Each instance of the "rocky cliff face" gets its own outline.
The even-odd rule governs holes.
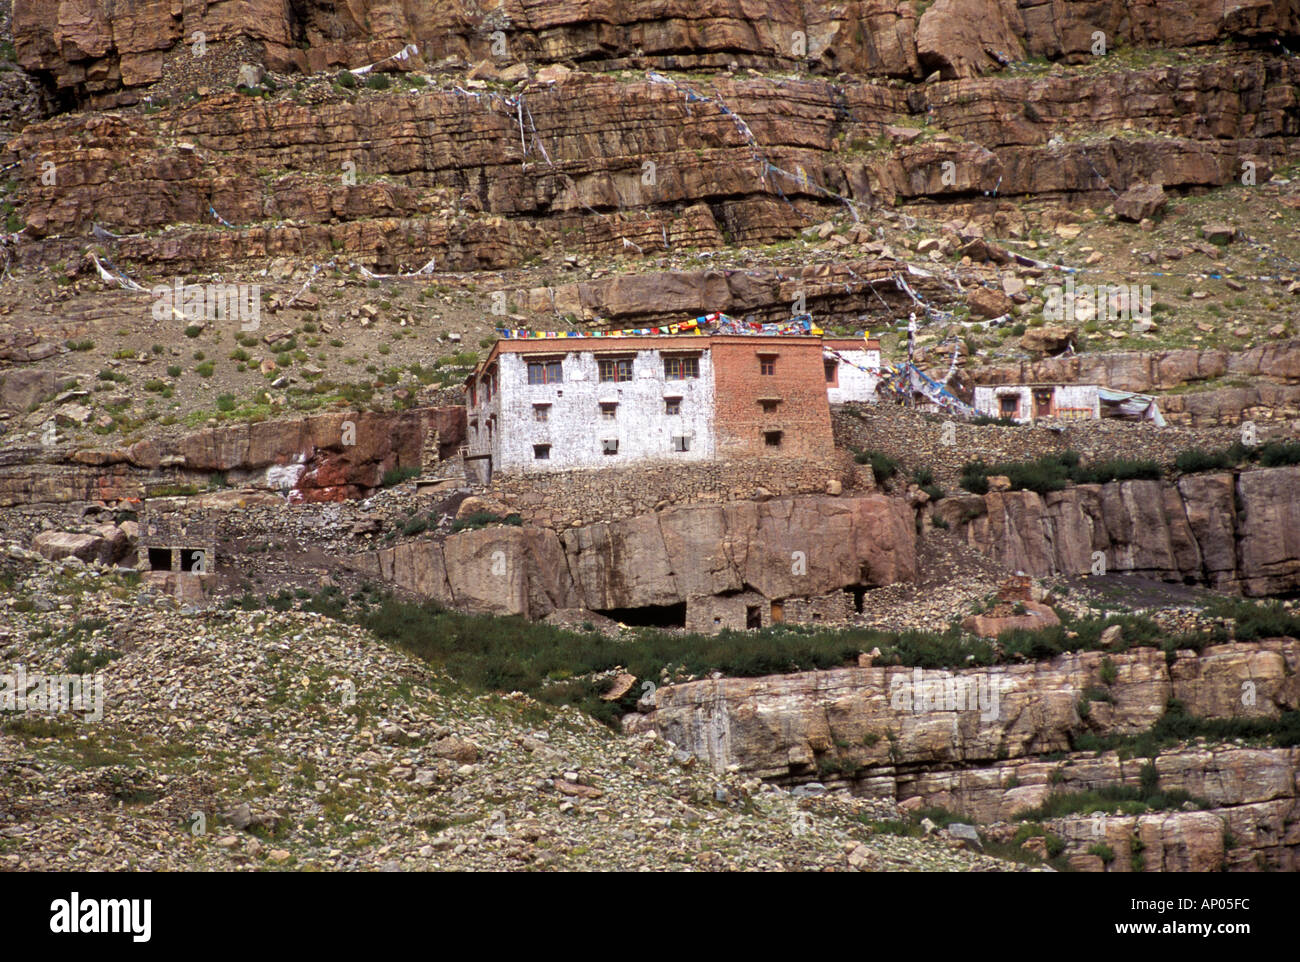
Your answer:
[[[768,779],[849,778],[855,793],[895,798],[905,807],[942,806],[982,822],[1002,822],[1041,804],[1050,794],[1136,783],[1145,758],[1122,760],[1114,753],[1071,753],[1063,760],[1042,760],[1042,754],[1066,752],[1080,734],[1134,734],[1151,728],[1171,697],[1183,702],[1189,715],[1207,718],[1275,717],[1300,705],[1300,642],[1286,638],[1211,647],[1198,656],[1186,653],[1170,665],[1159,650],[1139,649],[1108,656],[1098,651],[1070,654],[1042,663],[953,672],[928,672],[903,668],[852,668],[759,678],[700,681],[658,689],[655,711],[624,720],[631,730],[651,728],[721,771],[731,765]],[[1212,804],[1210,811],[1062,820],[1055,823],[1074,855],[1103,840],[1124,855],[1111,870],[1133,868],[1129,838],[1136,836],[1146,844],[1145,868],[1164,871],[1229,867],[1293,869],[1300,854],[1300,812],[1296,784],[1300,750],[1232,747],[1171,749],[1154,760],[1162,789],[1181,789]],[[1089,690],[1106,690],[1113,701],[1092,701],[1086,716],[1078,708]],[[1101,664],[1109,657],[1115,669],[1114,681],[1106,686]],[[1225,854],[1225,824],[1240,847]],[[1100,859],[1079,867],[1102,869]],[[1256,698],[1242,698],[1248,684]]]
[[[1154,0],[1104,4],[1083,0],[1033,5],[1002,0],[939,0],[918,15],[916,5],[888,0],[774,0],[757,5],[729,0],[700,7],[685,0],[617,2],[596,0],[510,0],[490,10],[464,0],[421,6],[389,0],[361,0],[342,5],[315,0],[226,0],[144,4],[115,9],[106,3],[51,4],[37,0],[14,0],[14,37],[21,64],[46,76],[54,87],[100,102],[120,102],[122,91],[160,79],[175,47],[193,43],[198,31],[209,44],[244,36],[260,44],[268,65],[278,70],[319,71],[334,66],[355,66],[388,57],[410,42],[420,46],[418,58],[429,63],[450,56],[478,60],[495,55],[541,62],[574,61],[605,70],[638,65],[685,69],[740,65],[787,69],[802,63],[808,68],[917,79],[935,69],[945,78],[971,77],[1026,56],[1080,58],[1093,52],[1097,30],[1105,33],[1108,45],[1133,44],[1173,47],[1209,43],[1226,36],[1265,37],[1298,32],[1300,11],[1293,0],[1252,0],[1227,7],[1207,0],[1179,2],[1174,10]]]
[[[714,504],[681,505],[611,523],[581,525],[563,530],[499,527],[399,545],[363,556],[356,564],[370,575],[441,602],[481,611],[543,617],[558,608],[627,609],[680,604],[687,600],[754,589],[767,598],[813,597],[833,590],[916,580],[916,538],[911,506],[903,499],[874,494],[860,497],[805,496]],[[944,498],[934,510],[958,536],[1005,568],[1035,577],[1092,572],[1100,556],[1108,573],[1127,573],[1261,596],[1294,590],[1300,582],[1300,467],[1189,475],[1176,482],[1138,481],[1076,486],[1044,496],[1021,491]]]
[[[1136,734],[1147,730],[1163,715],[1169,698],[1181,700],[1189,715],[1204,717],[1272,717],[1300,706],[1300,643],[1291,638],[1210,647],[1200,656],[1187,655],[1168,666],[1163,651],[1140,648],[1121,653],[1080,652],[1037,663],[948,672],[892,667],[850,668],[754,678],[724,678],[659,688],[655,712],[628,722],[635,728],[649,725],[718,769],[734,764],[765,778],[808,777],[847,764],[865,789],[879,776],[887,787],[906,766],[973,766],[1068,750],[1080,734]],[[1107,690],[1113,702],[1094,701],[1086,717],[1077,710],[1085,689]],[[1042,801],[1042,790],[1011,797],[1028,809]],[[1117,680],[1105,686],[1101,666],[1106,657],[1113,662]],[[1252,682],[1256,696],[1252,705],[1242,704],[1242,683]]]
[[[205,484],[220,473],[228,483],[275,490],[296,501],[334,501],[363,496],[379,486],[386,471],[396,468],[422,468],[426,461],[454,455],[465,436],[465,408],[456,406],[393,413],[343,412],[298,419],[257,422],[208,429],[173,440],[142,441],[122,448],[76,450],[69,453],[42,448],[9,448],[0,454],[0,507],[31,503],[140,498],[159,485]]]
[[[559,608],[582,607],[599,611],[683,604],[694,599],[752,589],[771,599],[811,597],[856,585],[872,586],[916,580],[915,534],[910,510],[902,500],[870,494],[859,498],[812,496],[712,505],[680,506],[618,522],[570,528],[559,535],[545,528],[500,526],[451,535],[444,541],[415,541],[361,556],[355,564],[369,575],[435,600],[479,611],[541,618]]]
[[[553,83],[529,83],[518,92],[528,112],[482,90],[444,89],[347,97],[322,91],[268,103],[229,92],[139,115],[76,114],[31,125],[7,147],[21,174],[24,219],[33,238],[82,234],[95,222],[127,235],[115,248],[121,260],[174,267],[346,250],[386,268],[438,258],[439,268],[460,271],[511,268],[545,252],[555,228],[576,235],[592,253],[764,244],[790,236],[839,205],[825,189],[863,205],[915,201],[979,205],[990,226],[1022,220],[1010,202],[1028,196],[1068,196],[1108,203],[1106,189],[1159,178],[1170,190],[1220,186],[1236,178],[1244,158],[1277,167],[1300,132],[1300,64],[1251,54],[1242,64],[1189,64],[1111,74],[963,79],[908,89],[854,81],[721,76],[709,82],[710,103],[690,102],[680,89],[646,79],[574,74]],[[886,126],[922,120],[935,135],[880,147]],[[51,263],[71,252],[53,243],[24,245],[24,263]],[[212,232],[210,206],[237,229]],[[364,179],[349,187],[341,176],[349,162]],[[1126,131],[1098,141],[1097,125]],[[45,175],[48,162],[60,173],[52,184]]]
[[[1043,495],[1021,490],[944,499],[936,509],[970,544],[1008,568],[1036,577],[1057,573],[1082,574],[1093,570],[1094,554],[1101,553],[1107,572],[1139,574],[1170,581],[1184,581],[1259,596],[1294,590],[1300,583],[1300,499],[1296,494],[1300,468],[1293,466],[1240,472],[1214,472],[1184,476],[1176,482],[1130,481],[1099,485],[1080,485]]]

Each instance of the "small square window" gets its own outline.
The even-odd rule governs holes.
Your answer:
[[[619,446],[619,443],[617,439],[608,439],[602,441],[602,453],[605,455],[617,455]]]
[[[665,398],[665,414],[671,416],[680,415],[681,411],[681,398]]]
[[[779,399],[761,399],[759,403],[764,414],[772,414],[776,413],[781,402]]]
[[[763,375],[775,375],[775,357],[760,357],[760,373]]]
[[[609,420],[614,420],[616,417],[618,404],[614,402],[600,402],[600,408],[602,419]]]
[[[771,447],[777,447],[781,446],[782,440],[782,431],[764,431],[763,436],[765,445]]]
[[[534,456],[535,460],[550,460],[550,455],[551,445],[547,444],[538,444],[533,446]]]
[[[551,404],[534,404],[533,406],[535,422],[548,422]]]
[[[690,437],[686,436],[676,436],[672,438],[673,444],[673,450],[676,452],[686,452],[690,450]]]

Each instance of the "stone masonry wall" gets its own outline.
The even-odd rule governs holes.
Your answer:
[[[856,469],[848,455],[838,451],[833,457],[817,460],[778,458],[747,458],[689,465],[656,463],[630,466],[617,471],[577,470],[549,473],[545,477],[503,476],[494,479],[486,494],[522,516],[526,523],[559,529],[574,525],[620,520],[650,513],[668,504],[718,503],[799,494],[825,493],[831,481],[839,482],[843,490],[871,491],[869,475]]]

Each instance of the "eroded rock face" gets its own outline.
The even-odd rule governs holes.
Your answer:
[[[1007,491],[945,499],[935,510],[973,546],[1011,570],[1021,570],[1034,577],[1089,573],[1099,552],[1107,572],[1140,574],[1168,581],[1189,581],[1258,597],[1296,589],[1300,579],[1300,466],[1232,472],[1209,472],[1181,477],[1177,482],[1133,481],[1074,486],[1044,495],[1026,491]]]
[[[203,482],[214,473],[225,474],[227,481],[275,491],[294,500],[331,501],[363,496],[379,486],[385,472],[393,468],[421,467],[425,459],[451,457],[465,440],[465,408],[450,406],[392,413],[348,412],[206,429],[172,442],[141,441],[124,448],[78,450],[68,454],[40,449],[10,449],[0,454],[0,506],[29,503],[119,499],[145,496],[150,484]]]
[[[558,609],[580,607],[596,611],[681,604],[692,598],[754,589],[769,599],[813,597],[854,585],[880,585],[916,579],[915,536],[910,511],[902,500],[870,495],[857,498],[806,496],[719,505],[687,505],[618,522],[571,528],[558,535],[543,528],[498,526],[449,536],[444,542],[416,541],[369,553],[356,563],[359,568],[410,591],[473,610],[541,618]]]
[[[856,794],[893,798],[904,808],[941,806],[983,823],[1001,823],[1042,804],[1051,794],[1138,782],[1146,757],[1122,759],[1115,753],[1072,752],[1062,761],[1038,756],[1068,751],[1079,734],[1135,734],[1151,728],[1171,697],[1183,702],[1189,715],[1210,718],[1275,717],[1300,705],[1300,641],[1282,638],[1210,647],[1198,656],[1188,652],[1170,666],[1158,649],[1071,653],[1043,663],[957,671],[925,671],[903,668],[849,668],[775,676],[707,680],[659,688],[653,712],[624,717],[625,729],[654,730],[720,771],[731,764],[758,777],[779,779],[848,778]],[[1146,871],[1293,869],[1300,861],[1300,803],[1296,800],[1300,750],[1220,747],[1170,749],[1154,760],[1162,789],[1185,791],[1213,806],[1207,811],[1058,819],[1048,825],[1067,842],[1067,855],[1082,855],[1102,841],[1116,852],[1115,862],[1084,865],[1088,870],[1135,871],[1137,850]],[[1090,701],[1086,715],[1078,709],[1088,691],[1106,690],[1114,702]],[[1242,699],[1243,684],[1256,684],[1254,702]],[[1101,671],[1108,658],[1115,678],[1108,686]]]
[[[927,671],[897,667],[848,668],[752,678],[724,678],[659,688],[656,711],[632,722],[635,727],[653,726],[661,734],[720,770],[733,763],[761,777],[777,778],[815,774],[821,761],[849,762],[868,782],[877,767],[892,778],[893,765],[954,763],[981,764],[1071,749],[1071,739],[1083,733],[1134,734],[1148,730],[1163,714],[1170,696],[1183,702],[1189,715],[1204,717],[1273,717],[1300,704],[1300,642],[1290,638],[1211,647],[1203,655],[1180,658],[1171,670],[1160,650],[1143,648],[1120,653],[1085,652],[1066,654],[1046,662],[957,671]],[[1107,690],[1115,702],[1092,701],[1086,718],[1077,709],[1086,689]],[[1255,683],[1255,704],[1243,705],[1241,684],[1249,680]],[[1101,666],[1109,657],[1117,674],[1113,685],[1104,685]]]
[[[1289,0],[1250,0],[1227,7],[1209,0],[1184,0],[1173,5],[1146,0],[1107,4],[1079,2],[1028,5],[1010,0],[939,0],[916,19],[915,5],[883,0],[774,0],[758,3],[730,0],[700,6],[684,0],[513,0],[491,10],[463,0],[420,6],[394,0],[355,0],[343,6],[319,0],[290,4],[277,0],[227,0],[117,5],[14,0],[13,32],[20,65],[49,76],[57,86],[103,103],[122,102],[122,92],[160,79],[165,60],[200,31],[209,45],[241,37],[261,46],[261,58],[270,70],[310,72],[374,62],[413,42],[420,48],[410,64],[418,67],[452,56],[472,63],[491,59],[491,33],[500,29],[508,38],[507,62],[588,62],[602,69],[643,65],[683,69],[724,67],[731,62],[786,70],[795,64],[874,75],[917,78],[936,69],[946,78],[973,76],[1030,56],[1082,58],[1096,53],[1095,32],[1104,31],[1110,48],[1122,42],[1170,47],[1209,43],[1220,37],[1295,33],[1300,15]]]
[[[202,111],[177,106],[139,115],[70,114],[30,125],[8,145],[12,158],[45,157],[60,170],[58,184],[43,184],[38,164],[14,168],[28,202],[21,213],[31,238],[82,234],[96,221],[130,235],[116,244],[119,259],[174,268],[345,249],[386,269],[418,267],[432,257],[449,270],[501,269],[545,251],[557,226],[580,237],[589,253],[622,253],[626,241],[645,249],[764,244],[797,234],[827,201],[818,184],[866,205],[933,197],[961,201],[996,190],[998,198],[1098,193],[1099,176],[1118,189],[1159,175],[1169,190],[1222,185],[1234,177],[1245,153],[1264,164],[1284,162],[1297,131],[1295,88],[1300,82],[1300,63],[1264,58],[1244,65],[1206,64],[1072,76],[971,78],[907,89],[860,82],[720,76],[709,83],[710,105],[690,104],[670,85],[576,72],[553,85],[533,84],[521,91],[553,164],[522,164],[515,113],[451,90],[326,98],[315,104],[279,99],[271,111],[259,100],[225,92],[204,98]],[[838,136],[865,141],[899,118],[929,116],[944,136],[903,145],[878,156],[836,150]],[[735,118],[742,118],[773,164],[804,168],[810,183],[783,182],[776,196]],[[1096,124],[1124,123],[1151,137],[1080,141]],[[51,263],[67,255],[52,243],[23,245],[23,264]],[[380,178],[347,188],[335,174],[348,159]],[[659,174],[653,187],[627,175],[629,162],[653,159]],[[211,232],[209,203],[237,228]],[[630,216],[610,219],[590,212],[617,208]],[[672,287],[670,301],[699,297]]]

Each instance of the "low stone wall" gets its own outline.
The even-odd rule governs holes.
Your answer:
[[[685,465],[678,463],[631,466],[614,470],[570,470],[533,477],[503,476],[494,480],[484,494],[502,504],[531,524],[559,529],[604,521],[622,520],[659,511],[667,505],[708,504],[807,494],[825,494],[836,482],[842,490],[871,491],[870,471],[860,471],[845,452],[837,452],[830,460],[814,461],[764,457]]]

